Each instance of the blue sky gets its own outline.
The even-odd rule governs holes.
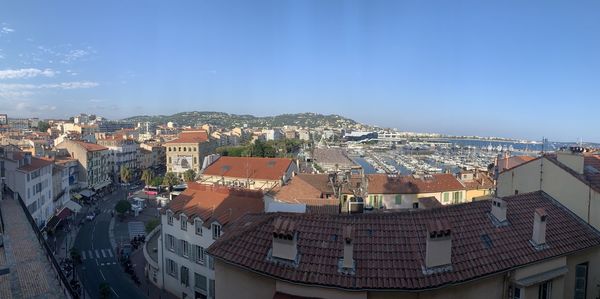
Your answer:
[[[336,113],[367,123],[413,131],[429,131],[454,134],[475,134],[537,139],[600,141],[596,115],[600,102],[600,1],[224,1],[2,1],[0,5],[0,109],[13,116],[65,117],[83,112],[118,118],[141,114],[169,114],[183,111],[204,110],[261,115],[300,112]]]

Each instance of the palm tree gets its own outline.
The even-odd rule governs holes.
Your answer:
[[[185,182],[190,182],[195,180],[196,176],[196,172],[192,169],[189,169],[184,172],[183,177]]]
[[[131,172],[129,168],[125,166],[121,166],[120,171],[120,177],[122,182],[127,183],[131,180],[132,173]]]
[[[144,181],[145,185],[150,186],[151,186],[152,182],[154,178],[153,172],[148,169],[144,170],[141,177],[142,181]]]
[[[164,177],[163,182],[164,185],[168,185],[169,186],[169,190],[171,190],[172,186],[178,184],[180,181],[176,174],[172,172],[167,172]]]

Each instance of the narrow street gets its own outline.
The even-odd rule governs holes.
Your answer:
[[[92,221],[86,221],[76,237],[74,245],[81,253],[82,263],[77,270],[83,285],[87,291],[91,298],[99,298],[99,287],[102,282],[106,282],[110,285],[111,291],[111,298],[144,298],[146,297],[123,270],[118,260],[118,254],[111,244],[109,233],[110,223],[112,218],[111,213],[117,201],[124,198],[126,190],[119,189],[114,192],[99,202],[98,207],[102,212]],[[116,214],[115,221],[118,221]]]

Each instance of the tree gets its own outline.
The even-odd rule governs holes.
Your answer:
[[[110,298],[110,286],[108,283],[104,282],[101,282],[99,286],[99,296],[101,299],[105,299]]]
[[[160,219],[150,219],[145,225],[146,234],[147,233],[149,233],[160,224]]]
[[[141,178],[147,186],[151,186],[154,179],[154,176],[151,170],[147,169],[143,171]]]
[[[131,172],[128,167],[124,166],[121,166],[120,171],[120,177],[122,182],[127,183],[131,180],[131,176],[132,176]]]
[[[41,132],[46,132],[50,126],[51,125],[47,122],[43,121],[39,121],[38,124],[38,130]]]
[[[120,215],[122,215],[131,209],[131,204],[129,201],[125,200],[119,200],[117,204],[115,206],[115,211]]]
[[[151,186],[155,186],[157,187],[162,184],[162,183],[164,179],[162,176],[158,176],[154,178],[153,177],[151,184]]]
[[[163,180],[163,185],[167,185],[169,186],[169,190],[171,190],[171,187],[179,183],[179,179],[175,173],[171,172],[167,172],[164,177]]]
[[[185,171],[183,175],[185,183],[186,182],[191,182],[195,180],[196,176],[196,172],[192,169],[189,169]]]

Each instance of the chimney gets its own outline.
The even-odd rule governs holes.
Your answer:
[[[507,219],[506,215],[507,211],[507,202],[500,198],[492,198],[492,204],[491,213],[494,218],[500,223],[504,223]]]
[[[425,266],[428,268],[447,265],[451,264],[451,249],[452,245],[451,234],[451,228],[449,222],[445,219],[431,220],[427,225],[426,253]]]
[[[584,155],[583,157],[584,148],[580,147],[571,147],[565,150],[557,151],[557,160],[561,163],[565,165],[579,174],[584,174]]]
[[[353,231],[352,226],[346,226],[343,230],[344,243],[343,252],[342,266],[343,268],[352,269],[354,268],[353,249]]]
[[[272,245],[272,257],[286,260],[291,261],[296,261],[297,253],[297,233],[295,229],[295,222],[288,219],[277,218],[274,222],[273,236]]]
[[[534,217],[532,240],[533,244],[537,246],[544,245],[546,242],[545,235],[546,237],[546,225],[548,216],[544,208],[538,208],[535,210]]]

